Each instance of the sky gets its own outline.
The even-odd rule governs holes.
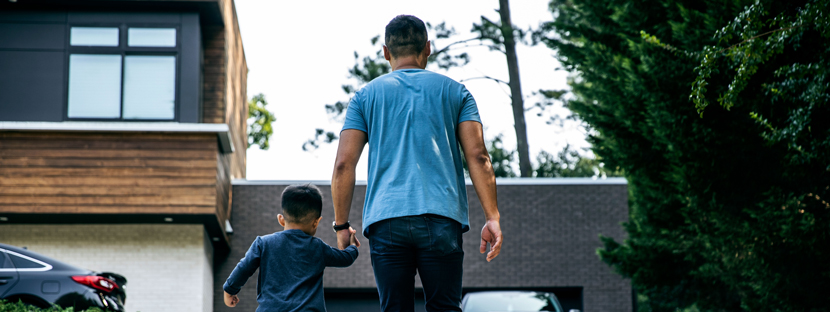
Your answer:
[[[276,115],[269,151],[261,151],[258,146],[251,147],[247,154],[247,180],[330,180],[336,153],[336,143],[326,144],[311,152],[301,150],[303,143],[314,136],[315,129],[321,128],[338,133],[342,125],[326,114],[325,105],[350,99],[341,89],[342,84],[351,84],[347,70],[355,64],[354,52],[362,56],[375,54],[379,47],[371,45],[370,38],[383,34],[385,25],[395,16],[401,14],[414,15],[429,23],[437,24],[443,21],[457,31],[459,40],[474,37],[469,31],[482,15],[493,21],[499,21],[498,0],[484,0],[358,1],[311,1],[235,0],[248,68],[248,97],[262,93],[270,104],[266,107]],[[485,78],[463,82],[476,99],[487,139],[503,134],[504,148],[515,149],[516,143],[508,88]],[[517,50],[522,87],[526,108],[539,100],[530,93],[542,89],[567,89],[568,72],[557,70],[561,65],[554,58],[554,51],[542,45],[530,46],[519,44]],[[538,110],[527,111],[526,118],[531,160],[542,150],[555,154],[567,144],[581,148],[590,147],[585,140],[585,131],[577,123],[568,123],[563,126],[545,124],[551,114],[568,115],[568,110],[559,106],[548,110],[543,117],[537,117]],[[506,59],[503,53],[490,51],[484,47],[470,47],[458,52],[468,52],[472,61],[465,67],[440,72],[458,81],[485,75],[508,81]],[[511,16],[514,25],[526,29],[552,19],[545,0],[514,0],[511,4]],[[368,163],[363,159],[358,163],[357,180],[366,180]],[[449,41],[438,41],[438,48]]]

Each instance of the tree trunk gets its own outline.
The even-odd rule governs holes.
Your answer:
[[[529,156],[526,127],[524,115],[524,109],[519,72],[518,63],[513,34],[512,22],[510,17],[509,0],[499,0],[500,7],[499,12],[501,20],[501,30],[504,40],[504,46],[507,59],[509,75],[509,83],[511,91],[512,105],[515,129],[517,141],[517,148],[519,155],[520,177],[531,177],[532,169]]]

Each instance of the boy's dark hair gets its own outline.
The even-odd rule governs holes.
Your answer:
[[[282,193],[281,203],[283,214],[286,220],[291,223],[307,223],[317,219],[321,216],[322,208],[322,196],[318,188],[310,183],[305,185],[293,185],[286,188]]]
[[[423,50],[427,41],[427,32],[424,22],[415,16],[407,15],[398,15],[388,23],[385,29],[385,44],[394,58],[405,56],[416,55],[420,54]]]

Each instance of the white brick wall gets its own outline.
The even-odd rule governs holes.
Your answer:
[[[8,224],[0,226],[0,242],[20,247],[25,246],[30,250],[78,267],[101,272],[107,271],[123,275],[128,279],[126,309],[131,312],[212,312],[212,286],[213,282],[212,265],[212,248],[202,224],[94,224],[48,225]]]

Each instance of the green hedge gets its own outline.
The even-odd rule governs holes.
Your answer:
[[[20,301],[14,303],[3,300],[0,299],[0,312],[105,312],[99,308],[91,308],[86,310],[80,311],[75,311],[75,309],[71,307],[67,308],[63,308],[55,306],[51,308],[44,309],[31,306],[25,304]]]

